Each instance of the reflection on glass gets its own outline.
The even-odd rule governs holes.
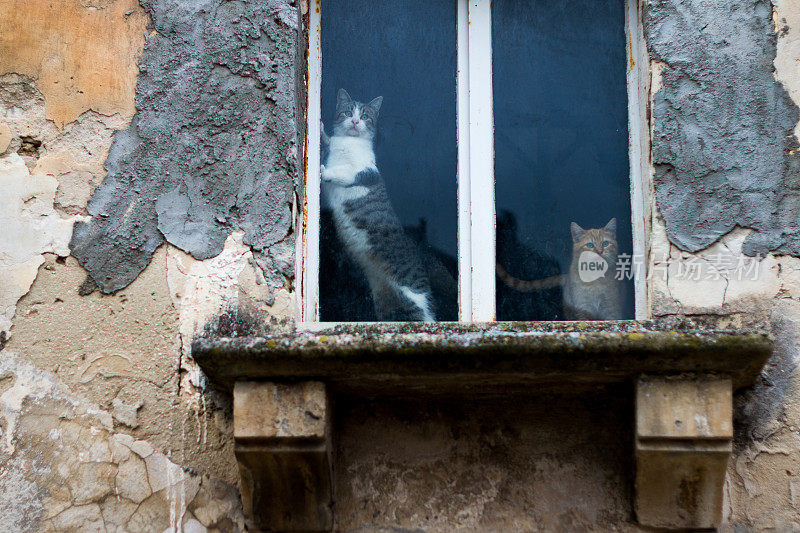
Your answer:
[[[322,137],[322,208],[320,244],[320,318],[324,321],[358,321],[457,320],[456,151],[455,108],[455,1],[427,1],[322,1],[322,108],[324,133]]]
[[[626,49],[623,0],[573,0],[569,2],[498,0],[492,1],[492,34],[497,220],[497,320],[571,320],[620,319],[633,318],[633,295],[630,271],[618,271],[621,254],[631,254],[631,242],[626,77]]]

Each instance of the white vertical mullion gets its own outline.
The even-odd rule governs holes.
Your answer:
[[[457,163],[458,225],[459,289],[459,321],[472,322],[472,272],[470,172],[470,130],[469,65],[469,45],[468,24],[469,0],[457,0],[456,34],[457,38],[457,74],[456,78],[457,96],[457,138],[458,154]]]
[[[626,0],[626,17],[627,61],[628,113],[631,205],[632,215],[633,255],[632,266],[634,275],[635,319],[642,320],[649,318],[649,310],[647,286],[647,248],[646,243],[648,223],[648,210],[645,204],[645,176],[649,176],[649,128],[646,117],[646,110],[648,95],[648,80],[644,73],[649,66],[639,14],[639,0]]]
[[[491,20],[491,0],[469,0],[468,27],[469,120],[469,177],[471,216],[471,267],[472,321],[495,321],[495,208],[492,77]]]
[[[321,45],[321,1],[309,2],[309,28],[307,114],[306,144],[305,148],[306,164],[304,180],[304,202],[300,225],[301,231],[296,261],[296,278],[301,322],[315,322],[319,320],[319,263],[320,203],[320,135],[321,113],[321,80],[322,68]]]

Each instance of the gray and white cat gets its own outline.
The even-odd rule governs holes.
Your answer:
[[[614,217],[602,228],[584,229],[573,221],[571,225],[573,252],[569,273],[531,281],[521,280],[509,274],[498,262],[496,266],[498,276],[504,284],[517,291],[526,292],[553,288],[559,285],[563,285],[563,306],[565,318],[569,320],[616,320],[622,318],[622,301],[621,284],[615,277],[614,269],[617,263],[618,251],[616,232],[617,222]],[[602,277],[588,281],[582,280],[579,270],[581,263],[581,255],[586,252],[592,252],[601,256],[609,266]]]
[[[417,321],[435,321],[430,284],[420,257],[418,248],[406,234],[392,206],[383,180],[377,168],[373,144],[382,97],[378,97],[366,104],[354,101],[343,88],[337,94],[336,116],[332,135],[327,139],[328,155],[321,169],[322,192],[325,202],[332,212],[338,238],[348,254],[362,269],[369,285],[378,320]]]

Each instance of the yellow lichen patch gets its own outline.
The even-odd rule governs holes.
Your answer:
[[[27,0],[23,2],[0,2],[0,74],[13,72],[37,79],[39,89],[46,99],[46,116],[60,128],[90,109],[106,115],[120,114],[129,119],[135,111],[134,95],[138,69],[137,62],[143,48],[148,17],[136,0],[113,0],[86,2],[75,0]]]

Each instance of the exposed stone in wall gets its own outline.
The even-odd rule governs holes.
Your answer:
[[[294,303],[287,279],[293,268],[293,242],[290,238],[251,252],[240,230],[231,235],[230,251],[203,263],[170,246],[163,247],[135,283],[111,296],[77,294],[86,274],[73,258],[64,258],[73,221],[87,215],[86,202],[105,175],[104,166],[114,131],[126,128],[134,109],[131,91],[127,101],[108,87],[85,100],[68,90],[64,93],[43,90],[40,85],[65,73],[64,61],[50,76],[9,63],[12,74],[0,75],[0,158],[4,165],[0,177],[18,187],[46,184],[46,193],[30,200],[31,206],[45,209],[36,239],[60,245],[37,250],[25,282],[7,299],[12,307],[29,290],[20,302],[7,349],[28,356],[38,368],[51,371],[79,397],[104,409],[106,430],[123,431],[171,457],[173,461],[208,476],[208,492],[201,489],[194,501],[202,501],[183,524],[187,531],[216,521],[215,515],[228,517],[218,521],[221,530],[231,530],[238,519],[237,471],[231,447],[230,413],[223,398],[206,389],[183,344],[212,317],[228,309],[253,308],[260,323],[266,320],[261,312],[284,317],[292,313]],[[17,447],[14,464],[0,474],[9,495],[5,500],[28,529],[88,529],[105,524],[109,529],[166,528],[175,497],[164,506],[164,491],[141,501],[139,518],[132,514],[129,500],[76,501],[51,520],[30,521],[41,515],[44,477],[32,481],[26,470],[41,449]],[[278,118],[258,117],[259,127],[280,129],[279,133],[256,133],[277,138],[284,133],[284,120],[295,120],[291,105],[283,106],[283,95],[294,92],[294,78],[279,78],[269,90],[261,81],[248,80],[247,68],[229,78],[218,64],[220,85],[230,82],[246,92],[252,104],[268,115],[274,111]],[[131,36],[112,23],[101,32],[88,21],[83,33],[57,26],[55,14],[37,12],[34,26],[51,24],[51,42],[79,41],[75,50],[89,47],[110,55],[125,55],[145,41],[143,32]],[[288,180],[287,196],[274,212],[288,211],[291,198],[294,138],[280,137],[280,149],[269,153],[279,160],[276,181]],[[258,12],[267,30],[290,32],[298,17],[292,6],[280,4],[281,9]],[[295,43],[275,43],[265,34],[257,53],[275,46],[279,71],[285,68],[284,57],[293,58]],[[136,59],[108,57],[118,75],[126,71],[128,88],[136,84]],[[120,491],[138,490],[133,466],[116,465]],[[115,468],[106,467],[74,481],[77,489],[91,490],[92,478],[110,479]],[[64,9],[114,10],[125,1],[76,2]],[[116,44],[94,42],[108,37],[104,30],[116,31],[131,47],[105,48]],[[238,48],[234,45],[215,56],[221,61],[238,60]],[[15,252],[30,243],[14,239],[0,253]],[[209,29],[209,46],[231,44]],[[244,149],[233,148],[219,160],[251,155]],[[267,199],[253,197],[246,201],[272,210]],[[66,233],[57,234],[42,223],[52,219]],[[241,224],[258,233],[258,221],[249,219]],[[253,159],[251,171],[260,172],[267,163]],[[14,311],[4,305],[5,330]],[[267,78],[274,62],[262,55]],[[79,83],[87,83],[89,69],[83,66]],[[249,187],[252,175],[234,177]],[[137,4],[135,11],[120,16],[145,16]],[[2,272],[0,293],[11,277]],[[59,413],[55,406],[43,406],[41,412]],[[238,7],[227,2],[222,11]],[[188,1],[185,8],[203,7]],[[3,44],[10,33],[0,33]],[[260,232],[260,242],[271,237]],[[15,215],[14,224],[26,222]],[[162,175],[155,171],[144,179]],[[0,389],[9,382],[0,378]],[[281,235],[288,234],[289,220]],[[45,52],[57,58],[58,51]]]
[[[298,169],[295,112],[295,50],[299,16],[295,3],[283,0],[226,2],[221,0],[187,1],[148,0],[142,3],[150,15],[155,32],[148,38],[141,58],[136,97],[137,112],[129,128],[116,134],[106,165],[108,174],[89,202],[90,222],[76,226],[70,249],[104,292],[111,293],[129,284],[148,265],[153,251],[165,240],[201,260],[219,255],[230,232],[243,230],[244,240],[269,267],[267,280],[277,289],[294,268],[285,251],[292,246],[284,242],[292,227],[291,208]]]
[[[0,481],[0,531],[163,531],[167,530],[202,531],[208,530],[239,531],[243,530],[243,519],[236,488],[176,464],[145,441],[123,433],[114,433],[112,418],[109,413],[78,399],[52,376],[35,368],[30,362],[6,350],[0,360],[0,427],[2,434]]]
[[[137,0],[91,0],[80,2],[72,0],[26,0],[22,2],[8,1],[0,4],[0,74],[13,72],[36,79],[40,90],[47,101],[47,118],[61,128],[90,109],[105,115],[121,114],[124,120],[129,120],[135,111],[133,100],[137,70],[136,62],[143,47],[148,19]]]
[[[783,86],[773,77],[773,61],[777,55],[771,0],[698,2],[690,0],[650,0],[645,11],[646,38],[652,59],[663,63],[662,88],[655,94],[652,112],[654,135],[652,142],[656,198],[670,241],[683,250],[696,251],[705,248],[737,226],[754,229],[744,242],[743,251],[749,255],[768,253],[800,255],[800,155],[796,138],[791,134],[798,122],[798,109]]]

